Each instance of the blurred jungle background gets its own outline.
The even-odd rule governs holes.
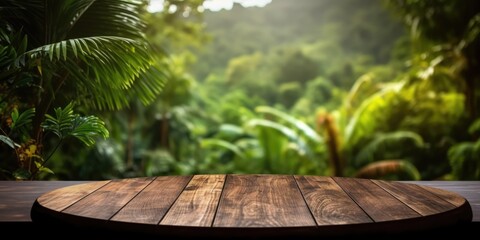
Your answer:
[[[63,180],[102,179],[179,174],[244,173],[303,174],[409,180],[480,180],[480,1],[476,0],[237,0],[142,0],[35,0],[27,1],[3,0],[0,4],[0,179],[58,179]]]

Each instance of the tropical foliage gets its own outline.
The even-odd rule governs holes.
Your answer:
[[[133,1],[93,1],[89,0],[73,1],[54,1],[50,0],[26,1],[5,0],[0,5],[0,9],[1,83],[2,89],[0,106],[3,132],[13,131],[9,125],[4,123],[11,120],[20,109],[35,109],[35,111],[27,110],[23,113],[28,115],[28,121],[21,124],[31,125],[29,139],[23,139],[21,144],[34,143],[39,153],[43,150],[49,150],[43,143],[48,140],[44,139],[45,130],[50,130],[61,138],[65,137],[63,127],[71,128],[68,124],[75,124],[75,132],[70,133],[89,145],[95,141],[91,137],[101,131],[103,137],[107,135],[100,121],[94,117],[78,118],[71,114],[71,104],[64,108],[70,110],[56,120],[48,115],[56,106],[63,106],[73,99],[85,111],[91,109],[118,109],[128,105],[132,99],[137,99],[145,103],[151,102],[161,89],[164,75],[153,65],[154,61],[142,31],[144,25],[137,13],[141,3]],[[13,155],[6,153],[1,159],[11,159]],[[59,129],[54,129],[55,125],[62,124],[67,120],[66,126],[61,125]],[[93,128],[84,128],[88,125]]]
[[[146,12],[149,1],[111,1],[107,0],[55,1],[43,0],[27,2],[8,0],[1,4],[0,52],[2,156],[1,166],[11,172],[25,168],[19,165],[15,153],[20,151],[45,171],[52,170],[56,174],[32,174],[44,179],[104,179],[122,177],[207,173],[253,173],[329,175],[408,180],[431,179],[480,179],[479,107],[480,5],[476,0],[453,1],[391,0],[302,0],[301,4],[290,0],[276,0],[262,8],[247,8],[235,3],[233,9],[215,12],[204,9],[203,0],[182,1],[165,0],[160,12]],[[75,147],[79,140],[93,147],[80,150]],[[98,116],[79,117],[89,111]]]

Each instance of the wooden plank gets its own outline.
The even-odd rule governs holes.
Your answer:
[[[83,184],[57,189],[41,196],[37,200],[41,205],[47,208],[57,211],[62,211],[66,208],[71,205],[100,188],[107,184],[110,181],[99,181],[95,182]]]
[[[0,181],[0,222],[31,222],[30,211],[35,199],[48,192],[63,187],[79,184],[87,183],[89,181]],[[405,182],[432,187],[441,191],[449,191],[453,192],[454,198],[459,200],[456,206],[460,206],[464,204],[464,197],[468,200],[472,208],[473,214],[473,222],[480,223],[480,181],[403,181]]]
[[[306,226],[316,226],[315,222],[297,186],[293,176],[277,175],[228,175],[226,183],[213,226],[216,227],[283,227]]]
[[[373,222],[372,220],[343,190],[332,178],[319,176],[295,176],[295,178],[308,206],[316,221],[317,225],[352,224]]]
[[[157,178],[132,200],[110,220],[119,221],[152,224],[158,224],[168,210],[180,194],[192,177],[190,176],[162,176]]]
[[[375,222],[378,222],[405,219],[419,217],[420,215],[396,198],[374,183],[370,180],[366,179],[344,178],[334,177],[334,179],[338,184]]]
[[[225,180],[225,175],[195,175],[167,213],[159,225],[193,226],[204,227],[211,226],[222,190]]]
[[[457,194],[454,193],[446,190],[430,187],[424,186],[419,186],[422,188],[438,196],[452,204],[457,207],[462,205],[465,204],[465,198],[462,197]]]
[[[133,179],[113,180],[101,188],[62,211],[64,213],[82,216],[91,218],[108,220],[143,189],[150,183],[153,181],[153,178],[137,178]]]
[[[420,186],[411,184],[394,182],[390,182],[377,180],[372,181],[381,187],[401,201],[408,206],[423,216],[436,214],[450,210],[456,207],[452,204],[432,193]]]
[[[0,181],[0,222],[25,222],[27,223],[32,221],[30,214],[31,214],[31,208],[36,199],[43,194],[58,188],[79,184],[86,183],[88,181]]]

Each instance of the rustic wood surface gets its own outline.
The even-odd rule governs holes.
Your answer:
[[[91,182],[87,181],[27,181],[23,182],[7,181],[0,181],[0,222],[10,222],[27,223],[31,221],[30,212],[35,200],[43,202],[42,208],[47,208],[53,212],[64,214],[62,211],[74,206],[103,188],[108,189],[110,181]],[[427,220],[431,211],[440,211],[454,206],[462,209],[466,198],[470,204],[473,211],[473,223],[480,223],[480,181],[427,181],[397,182],[388,182],[373,180],[373,183],[393,196],[400,188],[404,194],[397,194],[398,200],[406,204],[413,204],[417,201],[430,201],[434,199],[432,204],[416,205],[418,211],[425,215]],[[359,206],[360,210],[354,205],[358,205],[345,190],[343,194],[337,190],[342,189],[335,178],[312,176],[292,176],[316,224],[318,229],[331,226],[355,226],[346,224],[359,218],[366,222],[373,221]],[[113,213],[109,222],[126,223],[134,219],[143,225],[161,227],[170,225],[157,225],[170,210],[172,205],[178,200],[181,193],[192,180],[191,176],[174,176],[170,177],[160,177],[147,179],[140,191],[129,197],[124,196],[118,199],[125,204],[122,208],[108,211]],[[242,175],[227,175],[225,183],[219,191],[219,202],[223,202],[229,185],[229,178],[233,176],[242,177]],[[404,196],[410,191],[425,192],[426,196]],[[214,219],[219,219],[221,203],[217,205],[215,212]],[[215,220],[212,226],[206,228],[224,228],[215,225]],[[69,188],[62,188],[68,186],[74,186],[75,191]],[[322,195],[334,196],[319,199]],[[260,202],[266,206],[272,203],[265,204],[259,197]],[[72,218],[77,216],[64,213]],[[126,183],[125,180],[112,180]],[[270,227],[263,228],[257,226],[256,228],[266,229]],[[240,202],[240,198],[233,202]],[[344,207],[340,209],[336,204]],[[459,218],[459,214],[452,216]],[[406,186],[402,183],[411,183]],[[448,215],[452,211],[446,211]],[[124,189],[119,191],[124,193]],[[445,201],[451,204],[447,205]]]
[[[302,195],[296,185],[295,179],[291,176],[282,175],[278,176],[274,175],[228,175],[227,181],[214,223],[214,227],[283,227],[306,226],[315,226],[315,223],[304,200],[303,201]]]
[[[472,213],[468,200],[453,192],[415,184],[364,179],[332,177],[280,175],[256,175],[217,175],[167,176],[152,178],[137,178],[95,182],[61,188],[44,194],[37,199],[32,208],[33,221],[39,221],[56,219],[60,222],[80,226],[103,226],[110,230],[115,229],[147,232],[151,234],[158,234],[200,236],[229,236],[234,232],[236,236],[271,236],[286,236],[294,232],[294,236],[301,234],[320,236],[335,236],[347,233],[390,233],[421,230],[471,222]]]
[[[346,224],[351,223],[360,223],[371,222],[373,221],[341,188],[332,178],[328,178],[315,176],[308,177],[302,176],[296,176],[296,179],[308,205],[318,225]]]
[[[170,207],[178,197],[190,180],[191,176],[175,176],[169,177],[161,176],[163,177],[158,177],[148,186],[114,216],[111,220],[118,221],[123,221],[127,222],[134,218],[139,223],[158,224]]]
[[[104,186],[89,194],[61,212],[68,214],[91,218],[103,219],[108,220],[122,208],[153,180],[150,178],[131,178],[133,179],[113,180]],[[48,200],[51,193],[47,193],[38,199],[39,203],[43,205],[43,201]],[[75,192],[77,187],[67,187],[71,191]],[[51,197],[56,197],[56,194]]]
[[[368,179],[360,179],[340,178],[336,177],[334,179],[340,186],[363,210],[376,222],[399,220],[420,217],[420,214],[416,212],[386,191]]]
[[[215,213],[223,186],[224,185],[225,175],[195,175],[176,201],[172,206],[170,210],[165,217],[160,223],[162,225],[193,226],[206,227],[211,226],[214,218]]]

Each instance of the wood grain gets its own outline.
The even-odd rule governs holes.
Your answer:
[[[454,205],[440,198],[436,195],[432,193],[427,191],[423,188],[417,185],[383,181],[373,180],[373,182],[380,186],[392,195],[417,212],[423,216],[436,214],[439,213],[454,209],[455,207]]]
[[[113,180],[101,188],[62,211],[69,214],[78,215],[91,218],[108,220],[136,195],[150,183],[152,182],[154,178],[136,178],[132,179]]]
[[[422,187],[400,183],[364,179],[334,178],[314,176],[255,175],[201,175],[192,178],[188,182],[188,177],[168,176],[151,179],[137,179],[115,180],[90,192],[86,186],[76,186],[86,194],[63,211],[57,211],[46,206],[57,200],[61,205],[70,198],[68,188],[47,193],[39,198],[31,206],[31,218],[36,222],[67,226],[71,224],[82,231],[91,227],[101,230],[105,229],[106,234],[119,230],[133,233],[132,237],[144,234],[161,238],[188,236],[200,238],[211,237],[284,237],[289,236],[294,238],[313,237],[326,237],[363,236],[363,234],[382,234],[411,233],[469,223],[472,219],[472,207],[475,217],[476,205],[471,205],[457,194],[428,187]],[[439,185],[451,187],[457,191],[465,190],[474,201],[480,199],[478,182],[461,183],[456,187],[443,182]],[[18,184],[0,184],[0,213],[3,213],[4,198],[17,199],[18,195],[26,194],[27,190],[16,195],[7,193]],[[30,190],[35,183],[25,183]],[[362,217],[366,222],[357,221]],[[45,199],[48,195],[54,199]]]
[[[192,177],[190,176],[163,176],[158,177],[141,192],[116,214],[111,220],[117,221],[132,222],[148,224],[158,224],[168,210],[183,190]]]
[[[62,211],[66,208],[71,205],[93,192],[107,184],[110,181],[99,181],[97,182],[88,183],[57,189],[52,191],[39,197],[37,201],[44,206],[53,210],[58,211]]]
[[[192,226],[203,227],[207,227],[211,226],[215,215],[215,213],[225,180],[225,175],[195,175],[173,205],[160,223],[160,225]]]
[[[293,176],[277,175],[228,175],[224,191],[220,202],[213,227],[283,227],[306,226],[315,226],[315,222],[297,186]]]
[[[422,188],[427,191],[432,193],[438,196],[452,204],[458,207],[464,204],[465,204],[466,199],[461,196],[450,191],[445,190],[443,189],[435,188],[424,186],[419,186]],[[478,190],[480,191],[480,187]],[[480,216],[479,214],[479,218],[480,220]],[[478,194],[479,196],[480,194],[480,193]]]
[[[295,176],[295,178],[308,206],[316,221],[317,225],[328,225],[347,224],[368,223],[373,221],[340,187],[331,177],[311,176]]]
[[[361,208],[376,222],[389,221],[419,217],[421,216],[409,207],[377,185],[370,180],[366,179],[344,178],[334,177],[334,179],[338,184]]]

